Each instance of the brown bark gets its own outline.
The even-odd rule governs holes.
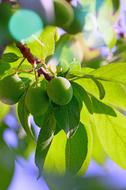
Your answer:
[[[26,45],[19,43],[18,42],[17,46],[22,54],[24,58],[26,58],[31,65],[38,64],[42,62],[34,56],[30,51],[30,50]],[[37,70],[38,74],[38,76],[43,75],[44,75],[45,79],[49,81],[52,79],[52,76],[49,75],[49,73],[47,73],[45,69],[42,67]]]

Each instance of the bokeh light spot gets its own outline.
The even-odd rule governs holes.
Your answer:
[[[28,38],[32,35],[38,32],[43,29],[43,23],[41,19],[38,14],[33,11],[25,9],[21,9],[23,10],[20,10],[14,13],[12,17],[10,19],[9,24],[9,28],[10,32],[14,39],[19,40],[17,41],[21,41],[24,40]]]

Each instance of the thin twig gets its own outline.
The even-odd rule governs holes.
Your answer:
[[[22,64],[25,60],[25,58],[23,58],[19,65],[18,64],[17,71],[19,69]]]

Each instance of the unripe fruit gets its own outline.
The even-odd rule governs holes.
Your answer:
[[[70,3],[68,3],[64,0],[54,0],[54,4],[55,18],[55,24],[60,27],[63,28],[65,28],[69,26],[72,22],[74,17],[74,13],[72,7],[68,4]]]
[[[25,103],[27,108],[31,114],[35,116],[36,115],[42,115],[47,111],[49,104],[49,99],[47,95],[45,90],[44,90],[39,86],[31,85],[33,86],[30,86],[27,92],[25,99]]]
[[[73,21],[69,27],[65,28],[66,31],[71,34],[75,34],[83,31],[85,20],[85,18],[88,12],[87,8],[83,9],[85,8],[81,5],[79,4],[75,7],[73,7],[74,17]]]
[[[52,79],[48,84],[47,89],[47,93],[50,99],[56,104],[61,105],[65,105],[69,103],[72,98],[73,94],[73,90],[71,84],[66,78],[62,77],[56,77]]]
[[[16,104],[19,100],[22,95],[23,95],[25,88],[25,86],[21,79],[17,76],[19,75],[11,75],[9,76],[8,76],[4,78],[1,80],[0,81],[0,99],[3,103],[11,105]]]

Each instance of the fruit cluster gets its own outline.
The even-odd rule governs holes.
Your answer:
[[[71,84],[66,78],[62,77],[55,77],[50,81],[46,81],[44,78],[43,80],[46,84],[46,86],[41,83],[36,85],[36,83],[34,83],[27,88],[26,88],[24,83],[19,77],[16,73],[15,75],[10,75],[4,78],[0,81],[0,99],[3,103],[11,105],[16,104],[24,93],[26,92],[25,99],[25,104],[29,112],[33,115],[42,115],[46,113],[48,109],[49,105],[51,101],[56,104],[59,105],[65,105],[69,103],[72,98],[73,94],[73,92]]]

